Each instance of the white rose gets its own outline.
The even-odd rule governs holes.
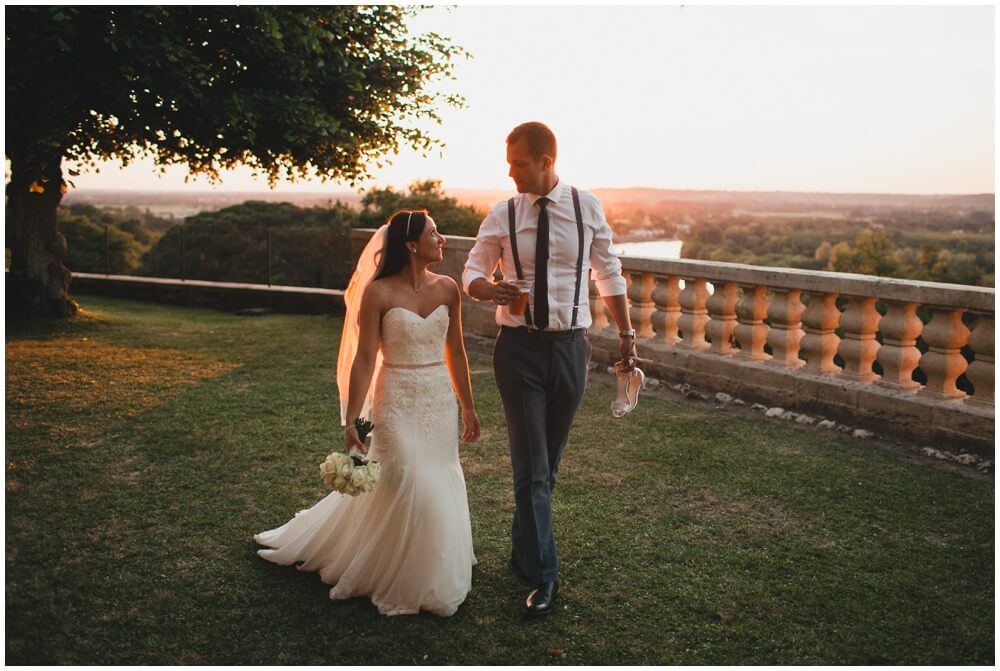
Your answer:
[[[357,469],[352,473],[351,478],[351,484],[355,487],[359,487],[366,482],[366,478],[365,473],[363,469]]]
[[[347,462],[340,464],[338,468],[340,475],[346,479],[350,478],[352,474],[354,469],[353,462],[348,458]]]

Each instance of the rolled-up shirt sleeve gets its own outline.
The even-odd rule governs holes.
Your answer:
[[[470,285],[478,278],[491,279],[501,257],[502,251],[500,236],[500,231],[495,213],[491,212],[482,223],[473,246],[469,253],[468,258],[463,270],[462,279],[464,291],[468,294]]]
[[[602,297],[627,294],[627,285],[622,273],[622,264],[614,249],[611,229],[605,218],[603,210],[599,202],[594,202],[593,209],[594,231],[590,254],[591,278],[595,281],[597,289]]]

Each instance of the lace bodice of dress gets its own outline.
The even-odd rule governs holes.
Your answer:
[[[392,366],[410,366],[441,362],[444,358],[445,339],[449,323],[449,311],[447,305],[440,305],[424,318],[409,309],[401,307],[390,308],[382,317],[381,349],[385,364]]]

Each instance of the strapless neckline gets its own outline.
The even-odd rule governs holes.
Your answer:
[[[442,308],[447,308],[447,304],[441,304],[425,316],[420,315],[419,313],[403,306],[395,306],[390,308],[384,313],[383,318],[389,314],[392,310],[401,310],[417,317],[425,321]]]

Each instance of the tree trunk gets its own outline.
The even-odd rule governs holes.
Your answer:
[[[7,314],[14,314],[63,318],[75,316],[79,307],[66,293],[73,274],[62,264],[66,251],[66,240],[58,231],[57,210],[64,189],[61,166],[61,157],[57,156],[36,165],[17,156],[8,154],[11,161],[11,177],[6,190],[12,226],[8,231],[7,243],[12,253],[10,270],[6,279]]]

